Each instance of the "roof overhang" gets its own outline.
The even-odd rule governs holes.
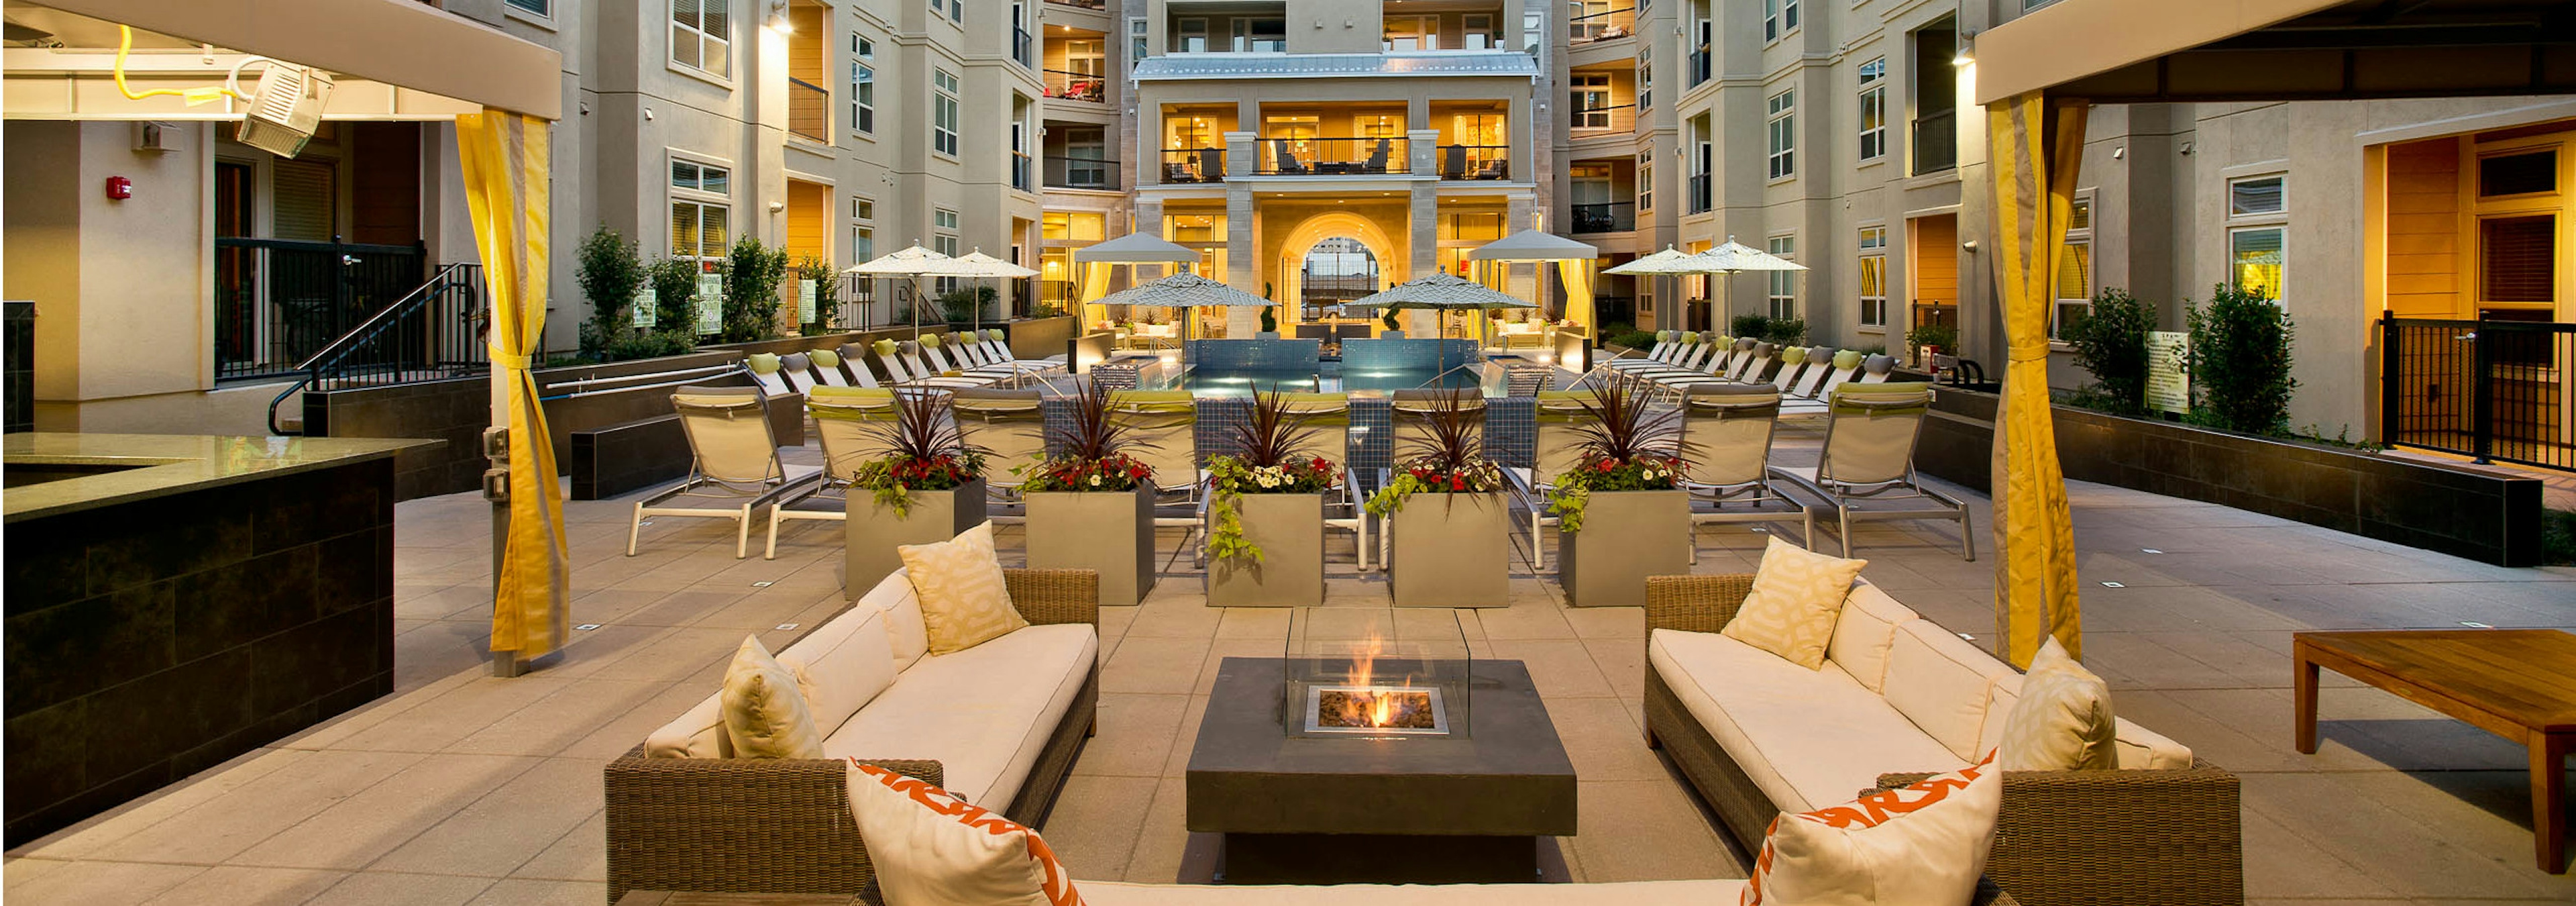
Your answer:
[[[109,118],[107,99],[124,100],[111,86],[98,98],[77,83],[107,77],[116,45],[115,24],[135,28],[138,48],[161,47],[162,53],[132,55],[128,72],[158,79],[199,78],[207,65],[200,54],[171,54],[171,46],[212,45],[223,65],[215,70],[215,82],[238,54],[265,56],[350,77],[336,89],[331,118],[432,118],[491,107],[557,120],[562,113],[562,61],[559,52],[414,0],[51,0],[40,5],[12,1],[8,11],[11,21],[53,15],[62,47],[9,49],[10,100],[55,101],[55,90],[39,83],[58,76],[68,83],[54,104],[69,110],[51,115],[10,104],[9,116]],[[119,118],[181,119],[224,116],[222,109],[140,104]],[[357,89],[344,109],[337,94]],[[88,113],[77,113],[83,99],[91,100]]]
[[[2576,92],[2576,0],[2157,0],[2060,0],[1975,37],[1975,99],[1982,105],[2032,91],[2105,103],[2201,102],[2519,95]]]
[[[1326,54],[1224,53],[1174,54],[1147,58],[1136,65],[1134,76],[1139,82],[1255,78],[1509,77],[1536,78],[1539,74],[1535,60],[1526,53],[1507,51],[1429,51],[1417,52]]]

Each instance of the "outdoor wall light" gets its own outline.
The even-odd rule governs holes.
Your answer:
[[[771,0],[766,18],[765,26],[780,34],[793,34],[794,26],[788,14],[786,0]]]
[[[1962,30],[1959,36],[1959,47],[1952,61],[1953,66],[1962,67],[1973,65],[1975,61],[1974,48],[1976,33]]]

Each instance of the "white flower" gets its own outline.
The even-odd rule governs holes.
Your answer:
[[[1101,476],[1095,474],[1089,478],[1089,484],[1096,487],[1102,484]]]

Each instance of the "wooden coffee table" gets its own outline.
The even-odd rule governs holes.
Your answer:
[[[2320,668],[2327,668],[2528,747],[2536,853],[2541,870],[2553,874],[2565,873],[2564,759],[2576,749],[2576,634],[2552,630],[2470,630],[2327,631],[2294,633],[2295,734],[2297,752],[2315,753],[2317,685]]]

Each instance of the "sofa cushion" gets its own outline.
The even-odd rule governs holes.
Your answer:
[[[1812,671],[1720,634],[1655,629],[1649,639],[1648,662],[1687,709],[1777,807],[1790,812],[1843,801],[1874,785],[1880,773],[1954,770],[1965,763],[1832,663]]]
[[[2190,768],[2194,761],[2194,755],[2188,747],[2124,719],[2116,719],[2115,747],[2120,768],[2126,770],[2150,769],[2159,770]]]
[[[1029,625],[1013,606],[993,545],[992,524],[989,520],[942,543],[898,546],[897,550],[917,594],[932,654],[945,654],[964,650]]]
[[[1996,760],[2003,770],[2108,770],[2117,768],[2114,719],[2109,692],[2103,680],[2074,660],[2055,637],[2048,637],[2034,657],[2013,705],[2000,711],[1989,705],[1989,724],[2000,714],[2003,730]]]
[[[2001,772],[1989,761],[1898,789],[1872,793],[1852,802],[1807,813],[1783,814],[1775,818],[1757,855],[1741,906],[1866,903],[1881,906],[1960,906],[1971,901],[1991,851],[2001,807]]]
[[[1992,682],[2000,677],[2014,674],[2011,668],[1930,621],[1918,619],[1899,626],[1892,645],[1884,691],[1887,701],[1961,760],[1975,760],[1983,754],[1977,747],[1983,739]]]
[[[1774,536],[1769,538],[1751,590],[1734,617],[1721,629],[1722,633],[1814,671],[1823,665],[1837,616],[1865,560],[1839,558],[1812,552]]]
[[[829,757],[855,756],[872,759],[935,759],[942,763],[944,788],[964,800],[993,809],[1006,809],[1091,673],[1099,646],[1090,623],[1032,625],[964,651],[924,657],[823,742]]]
[[[647,757],[692,758],[733,758],[731,742],[725,731],[722,700],[722,691],[711,694],[683,715],[649,734],[644,746]]]
[[[1872,692],[1883,691],[1888,653],[1892,644],[1896,627],[1920,617],[1863,578],[1851,591],[1836,622],[1832,638],[1826,656]]]
[[[1083,881],[1079,888],[1087,906],[1712,906],[1737,901],[1745,881],[1738,879],[1711,879],[1560,884],[1334,885],[1194,885]]]
[[[1082,902],[1066,869],[1038,833],[985,808],[963,803],[935,785],[879,767],[853,763],[847,777],[849,807],[873,865],[880,890],[888,903],[927,906],[1079,906]]]
[[[859,600],[858,606],[877,608],[886,614],[888,635],[897,672],[908,669],[927,652],[927,638],[918,597],[905,570],[899,568],[881,581]]]
[[[780,660],[802,666],[797,675],[817,727],[828,735],[893,682],[897,672],[882,610],[854,607],[831,619],[780,653]]]
[[[732,740],[737,758],[820,758],[823,736],[817,728],[792,671],[773,657],[754,635],[747,635],[726,672],[722,692],[725,733]]]

